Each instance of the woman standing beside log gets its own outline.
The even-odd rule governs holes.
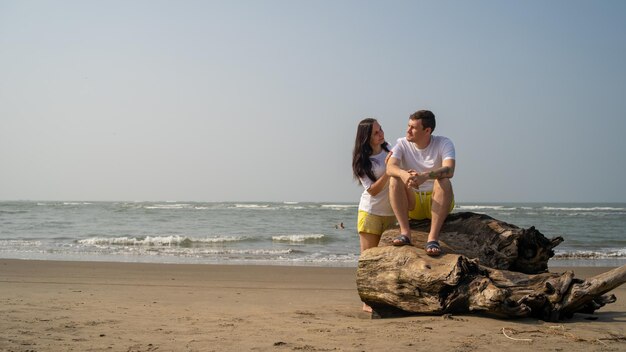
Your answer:
[[[360,239],[360,247],[361,253],[367,249],[378,246],[382,234],[386,229],[395,224],[396,220],[390,204],[388,184],[389,178],[386,174],[386,163],[390,155],[389,146],[384,137],[384,132],[377,120],[370,118],[365,118],[358,124],[352,163],[353,175],[364,188],[359,205],[357,227]],[[364,304],[363,310],[371,313],[371,308]]]

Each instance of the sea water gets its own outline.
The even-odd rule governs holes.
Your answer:
[[[359,239],[356,230],[357,203],[248,202],[70,202],[0,201],[0,257],[26,259],[174,263],[263,264],[328,266],[356,266],[359,253]],[[626,204],[536,203],[525,204],[515,203],[459,203],[454,210],[481,213],[524,228],[534,226],[548,238],[562,236],[566,241],[557,247],[550,266],[569,265],[590,266],[603,265],[614,266],[626,264]]]

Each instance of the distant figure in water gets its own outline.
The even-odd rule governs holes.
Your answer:
[[[386,165],[391,155],[388,143],[385,140],[384,131],[376,119],[366,118],[359,123],[357,130],[352,162],[353,176],[364,188],[359,204],[358,211],[357,229],[360,237],[360,247],[361,253],[367,249],[377,247],[383,232],[397,222],[389,199],[389,177],[386,173]],[[372,308],[364,303],[363,310],[370,313]]]
[[[335,228],[338,229],[345,229],[343,222],[342,221],[339,225],[335,225]]]

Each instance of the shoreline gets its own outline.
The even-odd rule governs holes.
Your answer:
[[[176,257],[158,258],[162,260],[154,260],[154,257],[142,256],[132,257],[96,256],[64,256],[60,258],[30,257],[26,257],[19,255],[14,256],[0,256],[0,260],[48,261],[57,262],[84,262],[107,263],[146,264],[189,265],[261,266],[277,267],[275,266],[296,267],[331,268],[356,268],[359,262],[322,262],[267,260],[217,260],[211,261],[195,258]],[[626,258],[570,258],[564,259],[556,258],[551,258],[548,263],[549,271],[553,268],[601,268],[618,267],[626,264]],[[164,259],[173,259],[168,261]]]
[[[0,308],[3,318],[0,322],[0,350],[31,351],[149,351],[153,350],[226,351],[254,350],[259,351],[320,351],[434,350],[484,351],[519,350],[555,351],[620,350],[626,348],[626,285],[612,291],[618,301],[602,308],[594,315],[576,314],[573,319],[552,323],[534,319],[504,320],[474,314],[447,316],[415,316],[394,319],[372,320],[368,314],[362,312],[355,281],[356,268],[259,265],[171,264],[0,259]],[[595,267],[554,267],[551,272],[573,270],[578,278],[586,278],[611,269]]]

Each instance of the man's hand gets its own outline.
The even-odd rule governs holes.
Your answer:
[[[414,170],[408,170],[408,174],[410,175],[405,182],[407,186],[415,189],[419,189],[419,186],[425,182],[430,179],[436,179],[447,178],[452,177],[454,171],[453,167],[449,166],[444,166],[444,167],[428,172],[418,173]]]
[[[415,173],[415,176],[413,177],[413,181],[415,185],[417,186],[413,188],[419,188],[419,185],[423,184],[425,182],[429,179],[429,177],[428,173]]]
[[[424,182],[419,182],[419,174],[414,170],[407,170],[406,175],[407,176],[402,178],[406,186],[410,188],[418,189],[420,184]]]
[[[418,190],[420,185],[421,185],[425,182],[430,179],[429,174],[427,173],[418,173],[413,170],[409,170],[412,172],[412,176],[410,177],[408,182],[407,185],[412,188]]]

